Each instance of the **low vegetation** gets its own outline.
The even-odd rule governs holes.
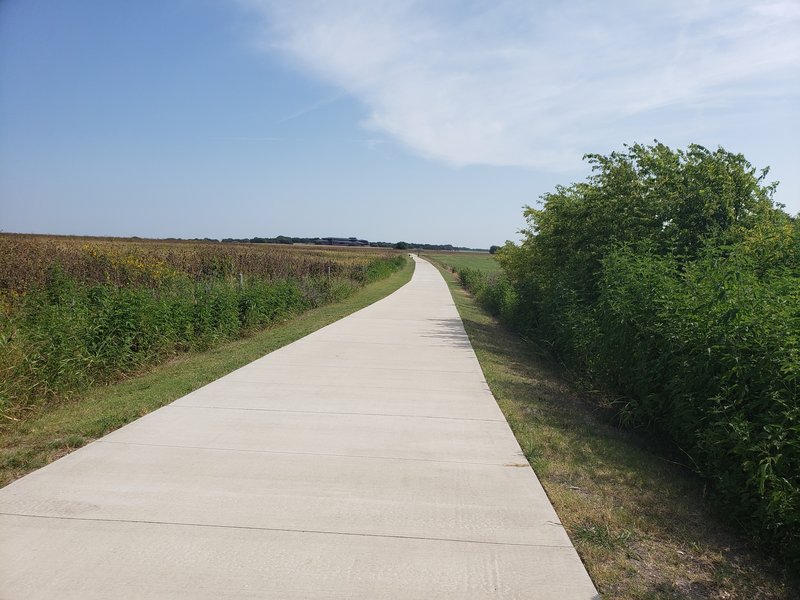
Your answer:
[[[520,245],[508,244],[497,254],[503,273],[491,274],[467,268],[458,270],[462,281],[489,310],[579,374],[587,386],[605,391],[622,423],[667,440],[677,459],[705,478],[711,500],[752,539],[772,547],[797,567],[800,563],[800,223],[772,202],[773,185],[765,184],[766,170],[759,173],[740,155],[693,146],[682,152],[658,145],[629,147],[625,152],[589,157],[595,173],[586,181],[544,195],[541,208],[525,210],[529,226]]]
[[[800,586],[780,561],[769,559],[750,548],[745,537],[707,506],[703,482],[692,470],[671,459],[667,449],[637,432],[617,426],[608,411],[597,407],[596,396],[565,380],[565,371],[538,348],[481,308],[475,298],[463,290],[454,274],[444,273],[488,383],[517,439],[543,485],[602,597],[624,600],[705,599],[792,599],[800,597]]]
[[[326,250],[199,243],[176,243],[5,235],[0,238],[0,255],[6,257],[0,267],[0,416],[15,421],[98,383],[116,380],[190,350],[202,350],[290,318],[307,310],[342,300],[366,284],[388,276],[408,261],[402,254],[377,250]]]

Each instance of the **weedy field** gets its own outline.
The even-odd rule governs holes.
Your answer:
[[[408,262],[404,254],[389,250],[303,247],[197,242],[36,236],[0,234],[0,415],[4,420],[21,421],[47,406],[74,395],[93,384],[120,379],[186,351],[205,349],[292,317],[303,311],[344,299],[364,285],[390,275]]]

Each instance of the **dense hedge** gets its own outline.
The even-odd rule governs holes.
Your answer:
[[[523,332],[548,345],[557,356],[618,396],[622,422],[668,435],[710,484],[715,499],[735,521],[755,537],[775,544],[787,558],[800,564],[800,223],[772,203],[772,190],[742,156],[695,146],[680,152],[658,145],[630,147],[625,153],[588,157],[596,172],[587,181],[544,195],[542,208],[526,210],[529,226],[521,245],[507,244],[499,254],[504,274],[495,278],[469,271],[461,273],[462,282],[476,293],[480,302]]]
[[[6,307],[0,330],[0,415],[19,419],[28,411],[99,381],[107,381],[158,362],[175,353],[195,349],[204,349],[247,332],[288,318],[307,309],[344,299],[362,285],[387,276],[401,267],[407,259],[403,256],[376,259],[362,267],[351,267],[351,277],[314,275],[304,277],[260,278],[214,277],[198,279],[179,274],[164,278],[154,287],[139,285],[122,286],[105,283],[89,283],[78,280],[54,265],[46,282],[18,298],[12,307]]]

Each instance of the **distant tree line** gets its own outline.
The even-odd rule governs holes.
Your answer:
[[[465,247],[461,246],[454,246],[451,244],[428,244],[424,243],[400,241],[395,243],[389,242],[371,242],[369,246],[376,247],[403,249],[416,249],[434,251],[482,251],[486,253],[487,249]]]
[[[292,244],[296,243],[303,244],[313,244],[320,238],[313,238],[293,237],[280,235],[276,237],[264,237],[242,238],[224,238],[220,241],[224,243],[258,243],[281,244]]]
[[[451,244],[431,244],[407,242],[403,241],[397,242],[369,242],[370,247],[402,249],[417,249],[433,251],[487,251],[486,249],[478,248],[472,248],[461,246],[455,246]],[[314,237],[303,237],[285,236],[281,235],[276,237],[231,238],[222,238],[221,243],[255,243],[278,244],[318,244],[324,238]],[[218,241],[207,238],[203,238],[208,241]]]

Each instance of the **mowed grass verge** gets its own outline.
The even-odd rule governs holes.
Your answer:
[[[208,351],[184,354],[147,372],[110,385],[93,387],[78,397],[46,409],[36,416],[17,422],[10,421],[0,425],[0,486],[4,485],[180,397],[258,358],[305,336],[381,299],[395,291],[410,280],[414,270],[414,263],[410,259],[402,269],[384,279],[361,288],[343,301],[308,311],[289,321],[276,325],[245,338],[218,346]]]
[[[751,549],[743,538],[716,518],[704,504],[702,483],[690,471],[659,454],[650,441],[616,427],[565,380],[559,369],[535,353],[532,347],[478,307],[472,297],[457,283],[456,276],[437,264],[445,277],[487,380],[524,453],[537,474],[602,597],[622,599],[716,598],[735,599],[800,598],[800,584],[778,565]]]
[[[493,255],[488,253],[472,252],[421,252],[422,258],[429,258],[436,262],[457,270],[465,268],[476,269],[489,273],[500,272],[500,266]]]

